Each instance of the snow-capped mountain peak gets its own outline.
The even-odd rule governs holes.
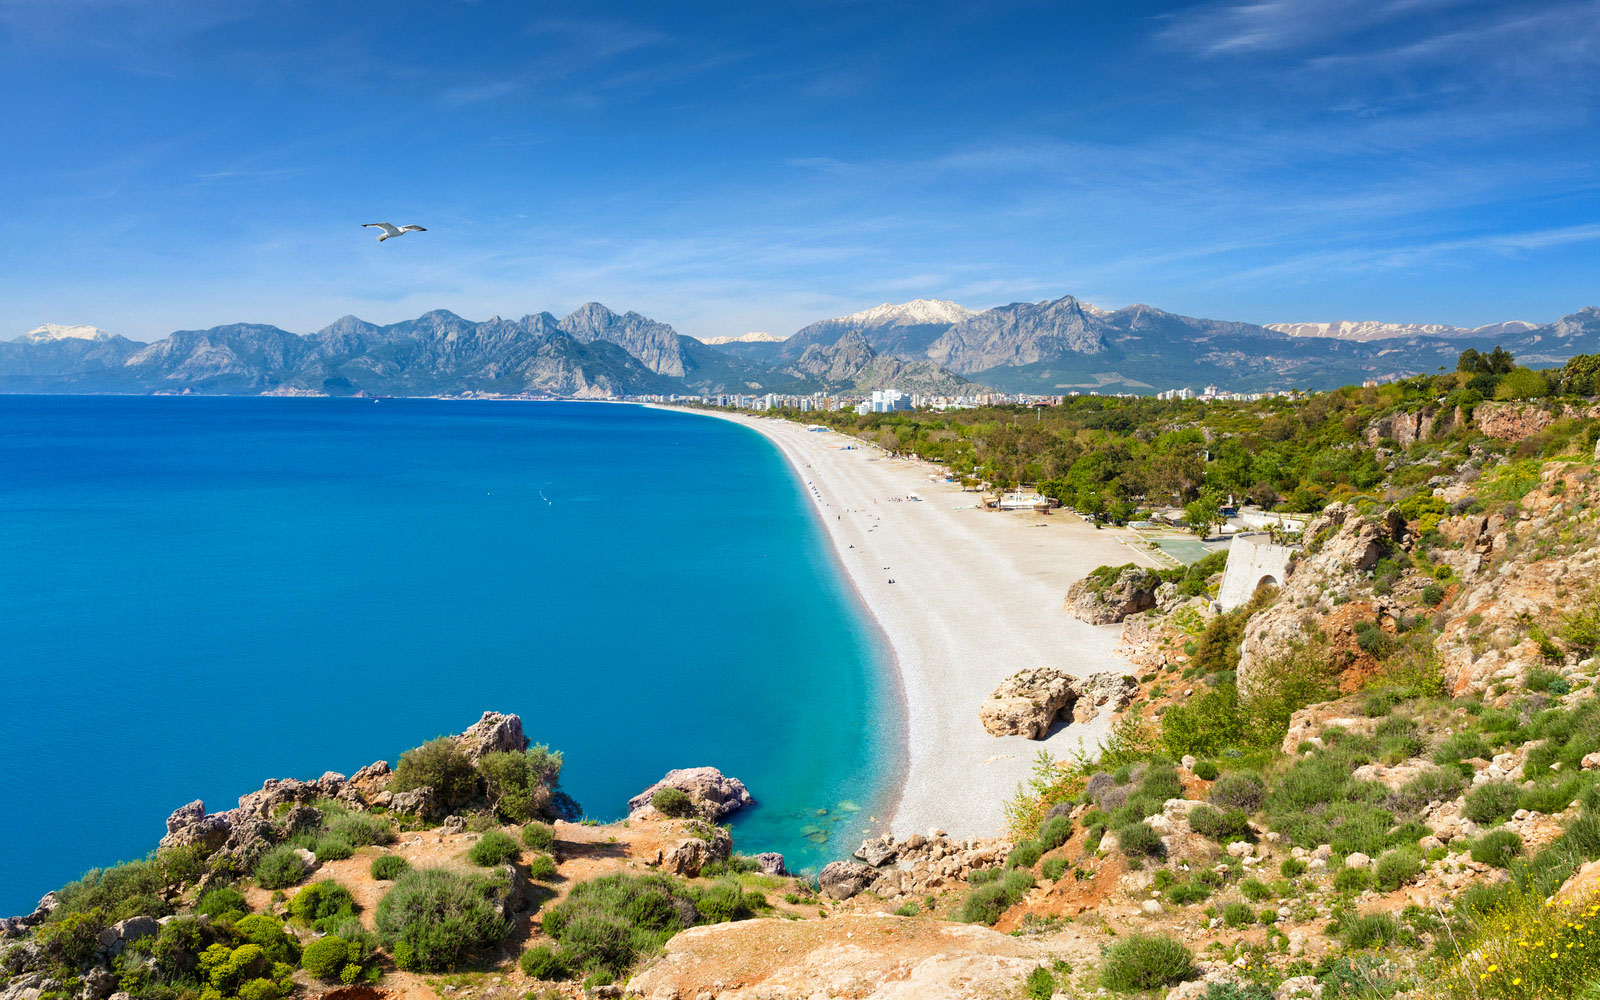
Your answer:
[[[698,338],[702,343],[712,346],[733,343],[773,343],[782,342],[787,337],[764,332],[754,331],[736,336],[725,336],[703,337]]]
[[[1265,324],[1265,328],[1294,337],[1317,337],[1359,342],[1420,336],[1455,338],[1474,336],[1500,336],[1526,332],[1535,328],[1536,324],[1520,321],[1492,324],[1472,329],[1440,324],[1393,323],[1373,321],[1336,321],[1330,322],[1276,323]]]
[[[903,304],[884,303],[878,306],[839,318],[840,320],[864,326],[899,325],[953,324],[971,317],[975,312],[954,302],[932,299],[918,299]]]
[[[106,331],[87,325],[44,324],[16,338],[17,342],[36,343],[73,339],[94,340],[110,340],[113,335]]]

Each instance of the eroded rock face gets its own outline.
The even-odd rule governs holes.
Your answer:
[[[1139,691],[1137,678],[1108,671],[1079,679],[1053,668],[1034,668],[1022,671],[1005,680],[979,707],[980,720],[986,731],[995,736],[1019,735],[1036,740],[1045,738],[1058,718],[1070,711],[1070,721],[1081,724],[1093,720],[1103,710],[1117,711],[1130,703]]]
[[[823,868],[818,877],[819,891],[830,898],[837,900],[849,899],[863,891],[877,878],[878,872],[871,866],[856,862],[839,861],[831,863]]]
[[[176,809],[166,820],[167,833],[158,844],[162,849],[198,845],[209,854],[225,844],[232,827],[224,815],[207,815],[203,801],[196,800]]]
[[[523,731],[522,721],[518,715],[486,711],[479,721],[454,738],[475,765],[485,754],[493,752],[524,752],[530,744]]]
[[[745,785],[737,779],[723,774],[713,766],[670,770],[663,778],[630,799],[628,803],[630,818],[648,818],[660,815],[651,805],[651,799],[660,789],[673,788],[684,792],[702,814],[716,821],[754,802]]]
[[[655,863],[663,872],[690,878],[698,876],[704,867],[714,861],[727,860],[732,855],[732,838],[728,831],[719,827],[710,827],[709,839],[693,836],[681,840],[670,849],[658,852]]]
[[[766,875],[783,877],[790,875],[786,867],[785,858],[781,853],[771,852],[764,852],[755,855],[754,859],[758,864],[762,873]]]
[[[1112,624],[1122,622],[1126,617],[1155,607],[1161,580],[1153,571],[1135,566],[1126,566],[1110,583],[1104,583],[1092,576],[1074,582],[1068,590],[1064,609],[1081,620],[1093,624]]]

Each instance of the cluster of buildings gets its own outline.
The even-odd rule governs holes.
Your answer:
[[[693,404],[756,411],[787,409],[805,412],[852,410],[860,414],[928,410],[967,409],[991,405],[1059,405],[1065,397],[1022,394],[983,393],[963,396],[950,396],[903,392],[895,389],[879,389],[865,395],[815,393],[807,395],[775,394],[653,395],[630,397],[644,402]]]
[[[1276,396],[1296,398],[1301,394],[1297,392],[1280,390],[1273,392],[1251,393],[1235,392],[1207,384],[1199,394],[1189,387],[1174,388],[1157,393],[1156,398],[1160,400],[1197,400],[1205,402],[1226,401],[1255,401]]]

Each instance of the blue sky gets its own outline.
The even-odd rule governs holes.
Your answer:
[[[141,340],[225,322],[260,321],[307,333],[346,313],[388,323],[440,306],[473,318],[571,309],[590,299],[643,312],[695,335],[779,331],[888,300],[941,296],[975,307],[1071,294],[1111,308],[1140,301],[1187,314],[1253,321],[1375,319],[1472,325],[1513,318],[1546,321],[1600,300],[1600,3],[1436,0],[1265,0],[1191,3],[999,2],[340,3],[154,0],[0,0],[0,147],[0,339],[45,322],[92,323]],[[430,229],[379,245],[361,223],[383,220]]]

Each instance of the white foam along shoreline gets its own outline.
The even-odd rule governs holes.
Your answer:
[[[1085,744],[1091,748],[1105,735],[1107,720],[1058,728],[1046,741],[990,736],[978,721],[978,705],[1006,676],[1026,667],[1053,666],[1078,676],[1126,667],[1114,651],[1121,626],[1091,626],[1062,610],[1067,587],[1097,566],[1131,562],[1156,566],[1120,529],[1096,529],[1070,513],[1001,512],[978,509],[978,495],[930,480],[934,465],[888,456],[878,449],[836,432],[809,431],[797,422],[727,412],[673,408],[737,423],[763,435],[779,449],[797,474],[859,596],[889,639],[905,700],[907,745],[906,772],[889,827],[898,838],[937,827],[956,837],[996,835],[1004,831],[1004,807],[1030,773],[1037,751],[1047,749],[1058,758]]]

